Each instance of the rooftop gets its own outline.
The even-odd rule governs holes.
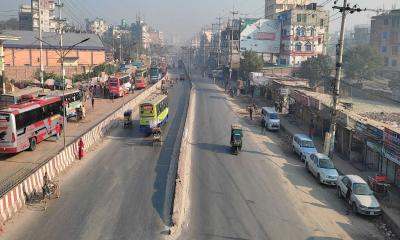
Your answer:
[[[87,33],[65,33],[63,36],[63,44],[64,48],[68,48],[77,43],[89,37],[89,40],[78,45],[74,47],[74,49],[95,50],[103,50],[105,49],[103,44],[99,37],[95,34]],[[12,30],[3,31],[4,36],[5,35],[17,36],[21,38],[17,41],[4,41],[4,48],[39,48],[39,40],[35,39],[39,36],[38,35],[37,31],[28,31]],[[42,40],[49,44],[43,43],[43,48],[59,48],[59,37],[57,33],[53,32],[43,32]]]

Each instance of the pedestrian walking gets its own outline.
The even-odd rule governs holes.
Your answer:
[[[261,119],[261,134],[264,135],[265,133],[265,123],[264,119]]]
[[[82,160],[84,156],[84,143],[82,138],[80,138],[78,145],[78,156],[79,160]]]
[[[94,109],[94,105],[95,101],[94,97],[92,96],[91,102],[92,106],[92,109]]]
[[[315,126],[314,121],[312,118],[310,123],[309,130],[309,136],[312,140],[315,132]]]
[[[348,184],[347,186],[346,197],[345,195],[346,204],[348,207],[346,211],[347,216],[348,215],[350,211],[351,207],[351,200],[350,202],[351,195],[352,193],[350,184]]]
[[[55,128],[56,134],[56,140],[59,140],[60,138],[60,134],[61,130],[60,123],[57,123]]]
[[[251,120],[253,120],[253,114],[254,108],[251,104],[248,108],[250,119]]]

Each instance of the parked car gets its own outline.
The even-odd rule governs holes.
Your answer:
[[[280,121],[279,114],[273,108],[269,107],[262,107],[261,112],[262,117],[262,121],[265,127],[269,130],[279,130],[280,128]]]
[[[292,145],[292,149],[294,153],[298,154],[300,156],[300,160],[304,161],[306,156],[311,154],[313,153],[317,153],[317,150],[313,142],[309,137],[304,134],[295,134],[293,137]]]
[[[314,153],[307,156],[306,155],[305,161],[305,165],[308,171],[309,171],[318,179],[320,183],[330,185],[336,185],[337,179],[339,175],[333,163],[329,158],[329,157],[324,154],[320,153]]]
[[[354,213],[359,213],[365,215],[380,215],[382,212],[382,210],[379,203],[373,194],[373,192],[368,185],[360,176],[354,175],[346,175],[338,177],[337,184],[338,197],[341,198],[345,197],[349,187],[351,191],[349,202],[351,206]]]

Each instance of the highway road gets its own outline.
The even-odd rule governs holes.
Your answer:
[[[137,116],[132,129],[123,129],[122,125],[113,131],[81,162],[73,166],[63,178],[61,186],[61,198],[50,201],[48,209],[44,211],[37,207],[29,207],[7,226],[1,237],[5,239],[51,239],[66,240],[75,239],[156,239],[165,237],[168,222],[169,206],[165,206],[167,177],[172,157],[176,157],[176,148],[179,152],[178,130],[183,127],[185,119],[185,104],[188,99],[189,82],[180,83],[169,90],[169,103],[170,109],[169,122],[165,127],[163,133],[165,141],[162,146],[153,146],[150,137],[144,137],[139,131]]]
[[[194,127],[192,130],[190,184],[189,191],[189,208],[179,239],[235,239],[239,240],[252,239],[364,239],[383,239],[372,219],[354,215],[346,215],[346,208],[343,201],[337,198],[335,188],[322,186],[306,171],[303,164],[290,151],[278,134],[269,132],[265,135],[261,134],[259,124],[249,120],[246,112],[242,109],[219,88],[207,79],[202,79],[198,76],[193,78],[196,99]],[[237,156],[231,155],[229,146],[230,134],[230,127],[231,123],[240,123],[245,130],[243,151]]]

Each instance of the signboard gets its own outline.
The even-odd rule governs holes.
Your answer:
[[[280,20],[266,19],[252,19],[248,18],[242,20],[241,24],[240,41],[240,47],[241,51],[248,51],[252,50],[258,53],[273,53],[278,54],[280,51],[281,25]]]
[[[289,95],[289,89],[287,88],[280,88],[280,95]]]
[[[395,132],[387,128],[384,129],[384,133],[383,135],[385,144],[391,145],[393,146],[397,146],[400,150],[400,133]]]

